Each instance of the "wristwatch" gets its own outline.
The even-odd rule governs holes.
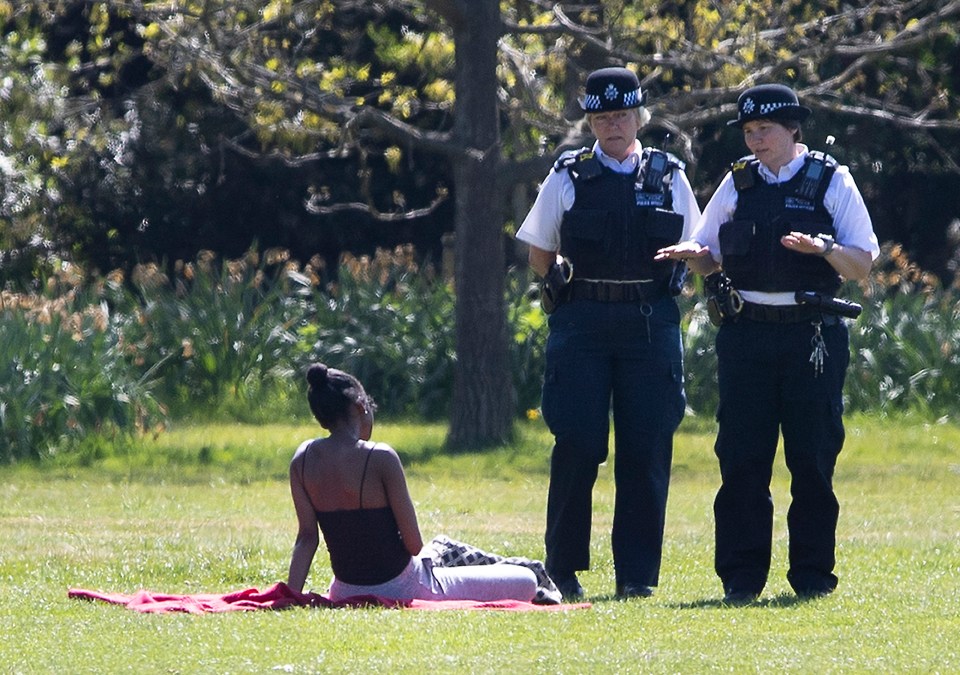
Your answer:
[[[815,238],[820,238],[824,243],[824,250],[818,254],[822,257],[825,257],[831,253],[835,246],[835,240],[833,236],[825,234],[817,234]]]

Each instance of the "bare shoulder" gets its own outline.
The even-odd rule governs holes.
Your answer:
[[[373,454],[371,458],[381,462],[395,462],[399,463],[400,459],[398,453],[388,444],[381,442],[373,443],[371,449]]]
[[[371,448],[370,464],[378,470],[388,474],[391,473],[402,472],[402,464],[398,453],[389,445],[385,443],[379,442],[373,444]]]
[[[296,450],[291,460],[290,465],[291,468],[302,463],[307,450],[315,441],[315,439],[310,439],[301,443]]]

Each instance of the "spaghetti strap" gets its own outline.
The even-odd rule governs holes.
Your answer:
[[[363,489],[368,466],[373,451],[376,446],[374,445],[369,448],[366,458],[362,475],[361,480],[359,495],[359,508],[362,509],[363,505],[362,501]]]
[[[300,458],[300,481],[302,485],[305,485],[305,468],[307,455],[306,451],[316,443],[316,439],[305,449]]]

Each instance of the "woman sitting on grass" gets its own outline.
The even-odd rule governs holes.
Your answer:
[[[335,601],[358,595],[371,595],[392,599],[464,600],[487,601],[508,599],[531,602],[537,590],[536,574],[525,567],[507,564],[434,568],[429,555],[422,554],[423,542],[400,460],[390,445],[371,442],[374,404],[357,379],[342,371],[314,363],[307,372],[309,406],[319,424],[330,432],[328,437],[305,441],[297,450],[290,464],[290,484],[299,527],[291,560],[287,585],[301,592],[319,542],[318,525],[323,534],[334,575],[328,596]]]

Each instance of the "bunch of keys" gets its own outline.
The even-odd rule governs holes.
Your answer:
[[[815,376],[819,376],[823,371],[824,361],[828,354],[827,348],[821,332],[821,322],[817,321],[813,323],[815,329],[813,337],[811,339],[812,351],[809,360],[813,365]]]

